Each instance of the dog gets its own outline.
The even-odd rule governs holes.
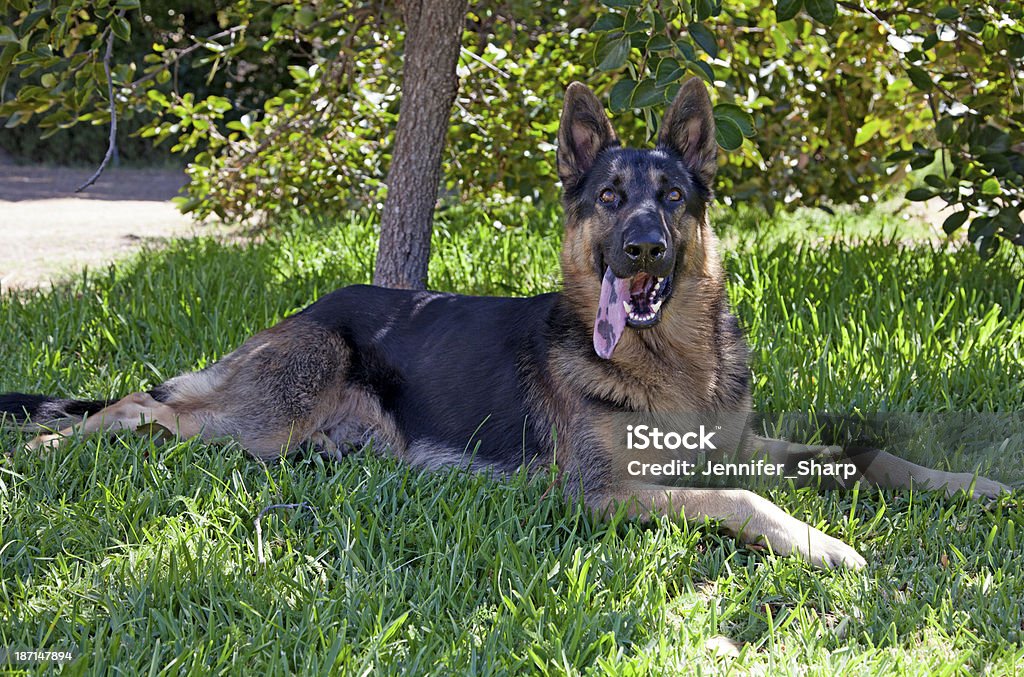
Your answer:
[[[215,364],[114,401],[82,401],[16,393],[0,396],[0,410],[21,424],[44,429],[27,445],[33,449],[56,447],[73,434],[155,429],[210,441],[232,437],[253,456],[266,461],[305,447],[338,458],[353,448],[384,450],[426,470],[458,466],[502,476],[524,466],[533,471],[556,464],[565,494],[580,498],[597,514],[608,516],[621,509],[634,518],[713,519],[749,543],[762,543],[778,554],[799,555],[818,566],[860,568],[866,561],[854,548],[799,520],[748,488],[674,485],[637,481],[628,474],[623,425],[630,416],[662,422],[680,411],[745,421],[752,405],[747,345],[727,301],[718,242],[707,218],[718,161],[712,104],[703,82],[693,78],[683,84],[664,115],[655,149],[623,148],[600,102],[584,84],[572,83],[566,91],[558,135],[557,170],[563,185],[564,243],[561,253],[562,291],[528,298],[477,297],[356,285],[336,290],[249,340]],[[791,466],[799,460],[818,459],[826,467],[852,459],[856,473],[838,484],[862,480],[881,486],[973,491],[976,496],[993,496],[1009,488],[989,479],[925,468],[878,450],[856,455],[835,446],[802,445],[755,436],[745,422],[727,454],[719,444],[720,459]]]

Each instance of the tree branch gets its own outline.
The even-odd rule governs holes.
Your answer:
[[[167,50],[172,54],[172,58],[166,61],[161,68],[156,69],[151,72],[144,75],[131,83],[129,86],[133,91],[140,85],[155,78],[160,73],[174,65],[176,65],[185,57],[210,43],[225,37],[233,36],[234,34],[244,30],[249,26],[245,25],[238,25],[209,36],[201,38],[194,36],[190,36],[194,42],[191,46],[178,49]]]
[[[108,147],[105,155],[100,165],[90,178],[74,191],[80,193],[95,183],[111,160],[116,150],[117,117],[111,68],[113,45],[115,37],[112,28],[108,26],[107,43],[103,63],[107,80],[108,98],[110,109],[110,125]],[[118,18],[123,18],[127,10],[121,10],[117,14]]]

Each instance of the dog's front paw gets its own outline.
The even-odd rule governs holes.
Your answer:
[[[815,566],[828,569],[845,568],[856,570],[863,568],[867,561],[852,547],[840,540],[832,537],[817,529],[791,517],[791,522],[781,525],[781,529],[765,535],[765,539],[776,554],[799,555]]]
[[[800,555],[813,565],[824,568],[838,568],[843,567],[855,570],[863,568],[867,561],[853,548],[842,541],[826,534],[820,530],[793,517],[763,497],[748,492],[745,496],[750,505],[750,516],[746,520],[741,534],[749,542],[765,541],[777,555]]]
[[[816,529],[811,528],[806,544],[800,546],[796,549],[810,562],[816,566],[830,569],[843,567],[855,570],[863,568],[866,564],[866,560],[851,546]]]

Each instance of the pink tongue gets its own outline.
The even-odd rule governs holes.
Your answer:
[[[630,288],[630,280],[617,278],[608,267],[603,279],[598,310],[593,333],[593,341],[596,354],[605,359],[610,359],[615,347],[621,336],[626,324],[626,312],[622,302],[629,298]]]

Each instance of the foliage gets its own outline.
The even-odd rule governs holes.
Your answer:
[[[720,102],[715,108],[719,145],[733,152],[721,180],[721,193],[729,199],[761,201],[770,210],[777,203],[827,204],[872,200],[880,187],[903,179],[907,170],[929,169],[922,185],[906,194],[911,201],[938,197],[961,208],[946,219],[944,227],[950,234],[970,220],[969,237],[988,258],[1003,239],[1024,245],[1024,228],[1020,216],[1024,194],[1024,112],[1020,76],[1024,69],[1024,13],[1020,2],[975,2],[958,9],[933,0],[886,1],[859,3],[831,0],[723,1],[705,0],[602,0],[606,8],[592,28],[600,36],[594,58],[599,68],[621,77],[608,96],[613,110],[639,109],[646,118],[673,96],[682,78],[695,74],[718,85]]]
[[[30,2],[13,3],[11,29],[18,41],[9,45],[8,53],[17,56],[0,75],[12,74],[19,84],[16,97],[0,104],[0,116],[8,115],[8,125],[22,124],[45,112],[36,122],[48,133],[80,121],[103,125],[110,115],[100,94],[105,86],[102,64],[103,41],[123,10],[132,35],[146,34],[146,48],[117,44],[114,73],[120,115],[143,115],[149,121],[140,133],[159,142],[170,140],[176,153],[194,153],[185,210],[232,220],[316,206],[317,213],[341,213],[352,204],[379,200],[397,113],[402,36],[400,17],[389,3],[354,2],[301,4],[256,0],[218,3],[210,9],[196,3],[184,11],[167,10],[175,21],[163,21],[159,10],[144,14],[106,1],[69,11],[67,1],[29,13]],[[462,85],[452,123],[446,166],[448,194],[484,196],[508,194],[550,199],[556,197],[555,174],[545,145],[555,136],[562,82],[551,73],[582,77],[586,66],[570,62],[569,55],[587,52],[579,43],[590,14],[555,8],[539,10],[525,1],[474,5],[468,17],[459,72]],[[191,17],[203,32],[192,33],[181,17]],[[73,86],[57,77],[57,73],[76,72]],[[87,43],[71,37],[73,32],[93,36]]]
[[[990,505],[934,493],[774,491],[782,507],[855,545],[871,562],[864,573],[814,571],[801,562],[747,549],[712,525],[603,523],[549,489],[550,476],[499,482],[458,472],[420,474],[396,460],[355,453],[337,464],[310,457],[265,466],[248,460],[239,447],[125,436],[72,441],[57,454],[0,455],[1,565],[0,646],[75,649],[74,673],[434,674],[439,672],[664,674],[682,671],[835,674],[935,674],[955,662],[971,674],[1010,674],[1024,655],[1020,600],[1024,595],[1021,549],[1024,507],[1018,494]],[[732,300],[750,333],[756,361],[755,401],[761,410],[809,407],[947,411],[1024,408],[1023,271],[1001,250],[1001,268],[984,265],[974,254],[868,238],[859,244],[823,243],[815,238],[766,244],[756,239],[726,260]],[[0,297],[0,335],[19,338],[0,343],[0,391],[19,388],[81,396],[112,396],[145,387],[223,356],[245,338],[341,284],[370,280],[375,220],[355,214],[341,224],[294,223],[256,242],[181,241],[40,294]],[[442,289],[488,293],[540,293],[557,287],[558,216],[517,209],[485,214],[454,209],[440,213],[430,277]],[[1007,481],[1024,466],[1019,430],[987,472]],[[271,511],[262,521],[266,564],[258,564],[253,520],[266,505],[295,502],[308,509]],[[705,645],[722,634],[745,645],[739,659],[718,658]],[[0,437],[1,448],[14,450],[21,436],[7,429]],[[820,213],[802,213],[805,226],[822,219]]]
[[[716,85],[718,141],[728,152],[717,192],[726,202],[755,201],[767,208],[869,202],[904,182],[910,169],[925,173],[907,196],[913,200],[937,197],[959,208],[943,224],[949,233],[969,224],[968,235],[988,257],[1004,239],[1024,244],[1019,210],[1024,196],[1024,106],[1020,93],[1024,46],[1021,3],[996,1],[951,7],[938,0],[855,2],[828,0],[604,0],[603,7],[583,2],[555,3],[479,0],[470,6],[459,70],[461,88],[452,120],[445,166],[447,200],[522,199],[549,201],[557,196],[552,154],[562,89],[572,79],[583,79],[605,95],[627,140],[642,142],[655,131],[661,108],[685,77],[695,74]],[[104,39],[115,34],[113,72],[119,115],[138,118],[141,133],[192,157],[186,210],[234,220],[295,210],[334,214],[381,199],[398,103],[402,45],[401,16],[393,3],[256,0],[138,4],[137,0],[5,0],[7,22],[0,32],[0,82],[8,81],[0,111],[9,126],[32,122],[49,132],[78,123],[104,124],[108,118],[103,61]]]

